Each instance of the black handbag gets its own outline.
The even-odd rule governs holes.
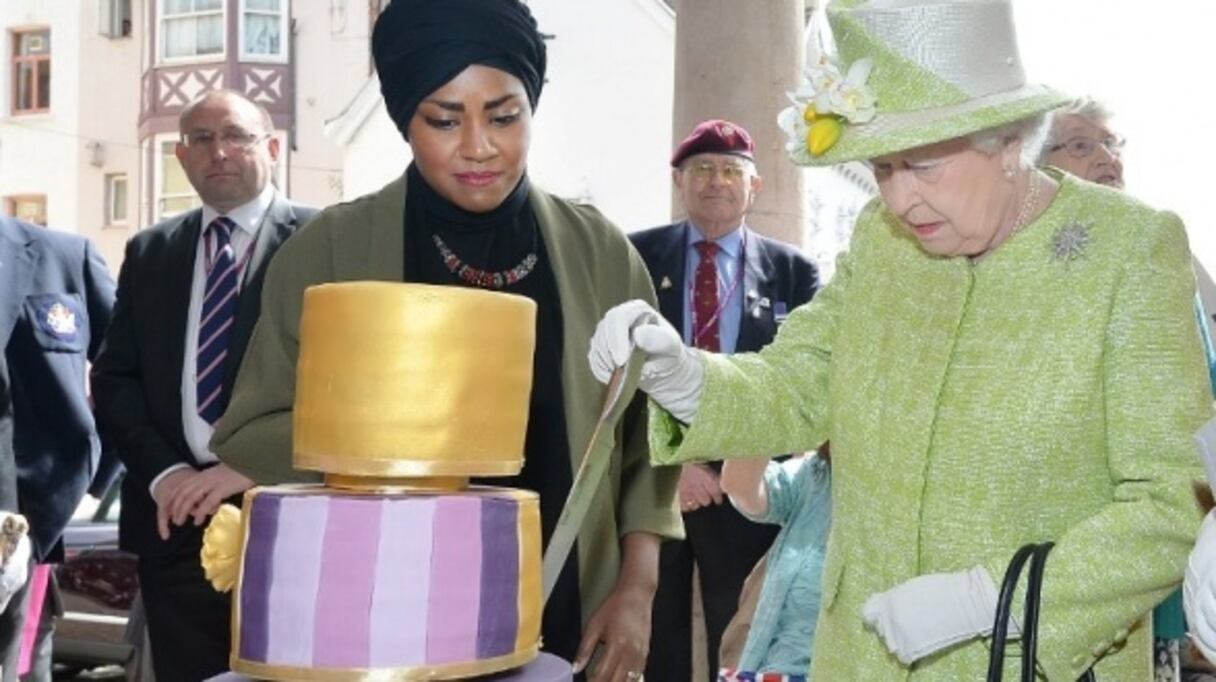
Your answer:
[[[1022,630],[1022,682],[1035,682],[1036,675],[1038,622],[1043,574],[1047,555],[1055,544],[1051,542],[1026,544],[1017,550],[1008,567],[1001,585],[995,617],[987,677],[987,682],[1001,682],[1012,600],[1024,566],[1029,562]],[[1092,668],[1084,673],[1079,679],[1085,682],[1096,682]]]

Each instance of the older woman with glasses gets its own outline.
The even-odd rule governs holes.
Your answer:
[[[1107,124],[1112,115],[1101,103],[1087,96],[1072,101],[1054,113],[1046,147],[1041,160],[1041,164],[1053,166],[1085,180],[1118,188],[1124,186],[1121,153],[1125,140],[1110,131]]]
[[[1048,680],[1074,680],[1092,667],[1100,679],[1148,679],[1151,667],[1146,613],[1177,585],[1201,516],[1192,498],[1191,481],[1200,476],[1190,435],[1212,414],[1212,404],[1191,304],[1195,284],[1183,226],[1176,216],[1059,172],[1035,170],[1043,114],[1067,101],[1059,93],[1023,82],[1009,2],[872,0],[838,3],[827,10],[841,61],[818,61],[783,118],[794,161],[810,166],[869,159],[882,195],[862,213],[833,279],[810,303],[793,311],[772,345],[760,352],[727,357],[690,349],[644,302],[629,303],[608,312],[592,340],[590,361],[598,377],[625,361],[634,346],[646,354],[641,386],[662,410],[652,410],[651,459],[662,464],[696,461],[726,453],[776,454],[832,442],[833,506],[811,680],[975,680],[985,675],[998,581],[1016,549],[1028,542],[1055,541],[1044,579],[1038,662]],[[1007,656],[1008,673],[1021,663]]]

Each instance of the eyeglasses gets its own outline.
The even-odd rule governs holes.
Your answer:
[[[720,174],[724,182],[728,184],[735,184],[741,182],[748,174],[749,170],[746,166],[739,164],[726,164],[720,167],[708,161],[701,161],[690,165],[684,170],[699,182],[707,183]]]
[[[929,184],[937,183],[943,175],[946,168],[954,157],[950,156],[937,158],[915,159],[899,159],[895,161],[871,160],[865,162],[879,183],[886,183],[893,179],[897,171],[907,171],[919,182]]]
[[[193,130],[183,135],[182,142],[189,148],[196,148],[211,147],[218,140],[224,148],[232,150],[248,150],[262,140],[270,136],[266,133],[254,133],[238,128],[228,128],[218,132],[206,129]]]
[[[1116,157],[1120,153],[1126,142],[1124,138],[1112,135],[1099,139],[1082,136],[1073,137],[1063,143],[1054,145],[1049,148],[1050,153],[1063,149],[1072,157],[1076,159],[1085,159],[1095,153],[1099,145],[1106,149],[1109,154]]]

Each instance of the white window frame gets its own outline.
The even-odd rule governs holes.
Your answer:
[[[104,192],[105,202],[104,209],[106,226],[124,226],[129,224],[131,188],[131,184],[127,174],[123,172],[105,174],[105,185]],[[126,186],[126,203],[121,206],[123,215],[120,217],[116,216],[116,209],[119,205],[115,203],[116,192],[115,187],[120,182]]]
[[[246,14],[251,13],[267,16],[272,14],[263,10],[247,10],[247,0],[240,0],[239,6],[238,33],[239,58],[243,62],[251,62],[284,64],[288,62],[290,37],[289,33],[290,5],[290,0],[282,0],[281,8],[279,12],[280,30],[280,51],[278,55],[267,55],[247,53],[245,50]]]
[[[98,0],[98,34],[115,40],[131,38],[134,32],[134,12],[132,0]],[[129,23],[127,33],[122,33],[122,9],[125,9]]]
[[[221,52],[212,54],[171,57],[165,56],[166,19],[165,4],[166,0],[157,0],[156,35],[156,42],[155,63],[162,65],[171,65],[214,62],[225,60],[229,49],[229,43],[227,11],[228,5],[227,0],[223,0],[218,11],[221,18],[222,32]],[[175,19],[189,16],[198,17],[214,15],[217,10],[174,15]]]
[[[153,137],[153,179],[151,213],[151,223],[154,224],[183,213],[163,213],[162,208],[162,203],[166,197],[162,192],[164,182],[165,162],[165,156],[162,150],[165,143],[177,144],[181,136],[175,133],[163,133]],[[178,198],[193,197],[201,207],[202,201],[192,187],[190,193],[186,193],[170,195],[169,198]]]

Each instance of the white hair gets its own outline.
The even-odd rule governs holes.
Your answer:
[[[1049,114],[1049,123],[1045,142],[1036,161],[1037,165],[1043,165],[1051,147],[1062,142],[1057,138],[1056,121],[1058,116],[1073,115],[1079,116],[1097,125],[1105,127],[1113,115],[1109,108],[1102,102],[1089,96],[1083,96],[1073,100],[1059,108]]]
[[[996,127],[979,131],[968,136],[973,147],[988,153],[994,153],[1000,150],[1003,146],[1016,139],[1021,141],[1020,165],[1024,168],[1033,168],[1047,146],[1047,140],[1050,126],[1048,114],[1038,114]]]

